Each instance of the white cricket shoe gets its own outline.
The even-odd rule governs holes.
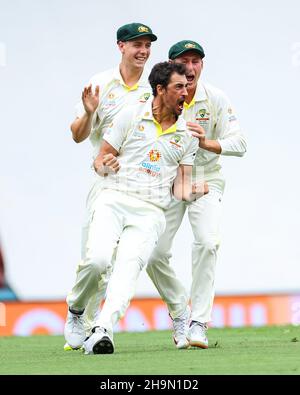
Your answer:
[[[179,317],[172,320],[173,322],[173,328],[174,330],[173,335],[173,339],[175,344],[178,349],[184,349],[189,348],[190,344],[187,338],[188,329],[188,325],[190,317],[191,311],[189,306],[188,305],[184,313]]]
[[[207,325],[206,324],[194,321],[191,325],[189,329],[187,337],[188,337],[189,342],[190,346],[205,349],[209,348],[208,347],[208,340],[206,336]]]
[[[91,331],[93,332],[91,336],[85,341],[83,345],[84,353],[88,355],[93,354],[112,354],[114,351],[114,345],[113,341],[109,335],[105,328],[100,327],[96,327]]]
[[[68,312],[64,330],[64,333],[65,339],[69,346],[73,349],[78,349],[82,346],[84,341],[86,338],[86,333],[84,325],[84,321],[83,314],[79,315],[73,313],[68,310]]]

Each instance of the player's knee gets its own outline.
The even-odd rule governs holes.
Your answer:
[[[100,276],[108,271],[108,269],[110,266],[110,260],[109,260],[103,256],[91,256],[93,257],[89,257],[87,264],[90,272],[91,272],[91,274],[96,276]]]
[[[137,257],[137,262],[140,270],[143,270],[146,265],[147,265],[147,261],[144,257],[140,256]]]
[[[147,270],[158,265],[162,265],[169,264],[169,259],[171,258],[172,254],[164,251],[156,250],[154,250],[154,251],[150,257],[147,264]]]
[[[218,250],[220,243],[218,239],[217,238],[209,237],[203,237],[195,241],[193,245],[194,249],[199,249],[204,250],[210,252],[214,252]]]

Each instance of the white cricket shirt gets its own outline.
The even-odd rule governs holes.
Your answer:
[[[221,155],[234,156],[242,156],[246,151],[246,142],[244,137],[241,132],[240,126],[234,110],[231,105],[229,100],[221,90],[199,81],[197,87],[194,98],[189,104],[185,103],[183,117],[188,122],[192,122],[199,123],[205,130],[207,139],[217,140],[220,144],[222,150]],[[196,157],[194,165],[193,173],[203,174],[204,178],[208,182],[213,180],[216,186],[222,190],[224,186],[224,180],[223,176],[220,172],[221,166],[219,162],[220,156],[212,152],[199,148]]]
[[[103,188],[118,190],[134,196],[164,209],[168,207],[171,200],[171,188],[176,177],[179,164],[188,165],[193,165],[195,156],[198,149],[198,139],[194,138],[187,130],[185,121],[181,116],[174,125],[167,130],[162,131],[161,127],[154,118],[152,112],[152,96],[149,102],[129,107],[121,111],[115,119],[112,126],[107,130],[103,138],[119,152],[118,159],[121,167],[117,174],[110,174],[104,178]]]

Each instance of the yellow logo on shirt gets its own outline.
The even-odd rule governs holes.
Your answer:
[[[199,120],[201,125],[204,124],[202,125],[206,124],[207,120],[208,122],[210,118],[209,119],[210,113],[205,109],[200,109],[196,114],[196,119],[198,122]]]
[[[151,150],[149,153],[149,157],[151,162],[156,162],[160,160],[161,156],[160,152],[157,150]]]
[[[204,118],[206,114],[206,110],[205,109],[201,109],[198,111],[198,115],[202,118]]]
[[[109,99],[111,100],[116,96],[112,93],[110,93],[108,96]]]
[[[181,136],[179,135],[175,135],[171,138],[170,142],[173,146],[173,147],[177,149],[182,147],[181,146],[180,144],[179,144],[181,140]]]
[[[144,103],[149,99],[150,95],[150,93],[145,93],[141,95],[139,99],[140,102]]]
[[[144,127],[141,123],[138,127],[139,131],[144,131],[145,128]]]
[[[175,143],[179,143],[181,139],[181,136],[177,135],[175,135],[174,138],[173,137]]]

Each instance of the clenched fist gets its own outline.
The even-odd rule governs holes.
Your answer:
[[[118,160],[113,154],[109,153],[109,154],[104,155],[102,159],[99,155],[95,160],[94,163],[94,168],[98,175],[103,176],[107,176],[107,175],[112,173],[116,173],[119,171],[120,167]]]
[[[204,181],[200,182],[196,182],[192,184],[192,194],[198,195],[197,196],[196,198],[198,198],[204,195],[209,193],[209,188],[207,182],[203,182]]]

